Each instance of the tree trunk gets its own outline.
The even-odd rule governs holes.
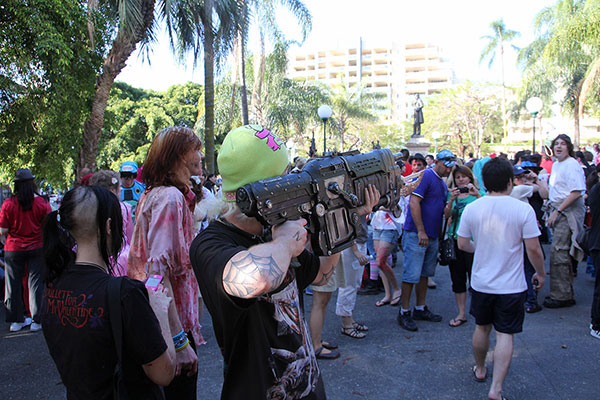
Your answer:
[[[251,102],[254,114],[254,118],[257,123],[264,124],[264,119],[262,114],[261,97],[262,86],[265,70],[265,50],[264,33],[260,31],[260,51],[259,55],[255,56],[254,79],[254,83]]]
[[[241,85],[240,92],[241,96],[242,112],[242,116],[243,124],[245,125],[249,124],[247,95],[245,73],[245,47],[244,42],[245,41],[241,40],[241,52],[240,56],[241,64]]]
[[[579,101],[579,115],[583,118],[585,103],[588,96],[592,90],[597,77],[600,76],[600,57],[597,57],[595,61],[592,64],[592,66],[589,70],[582,84]]]
[[[503,138],[506,139],[508,134],[507,130],[507,126],[506,103],[506,93],[505,80],[504,63],[504,59],[503,42],[500,46],[501,63],[502,85],[502,108],[503,130]]]
[[[579,147],[580,143],[580,112],[579,114],[581,95],[581,90],[584,83],[584,79],[582,79],[576,83],[573,92],[573,97],[574,105],[573,103],[574,113],[574,134],[573,143],[576,150]]]
[[[208,174],[215,172],[215,154],[214,131],[214,40],[214,36],[212,20],[212,14],[214,6],[214,0],[205,0],[203,8],[204,19],[202,18],[204,25],[204,61],[205,95],[205,117],[204,142],[206,166]]]
[[[80,173],[83,168],[88,168],[93,171],[96,167],[96,160],[98,149],[98,142],[103,128],[105,111],[111,88],[117,76],[125,66],[127,60],[135,49],[137,44],[143,39],[154,18],[154,0],[148,0],[143,2],[141,12],[144,17],[144,25],[140,32],[137,32],[136,37],[130,37],[122,30],[119,31],[113,43],[108,55],[103,64],[102,71],[98,77],[96,84],[96,90],[93,101],[90,114],[84,124],[82,136],[82,142],[76,167],[76,180],[81,178]]]

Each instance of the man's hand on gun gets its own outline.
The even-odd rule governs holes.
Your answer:
[[[308,237],[307,235],[307,231],[304,226],[308,223],[305,219],[301,219],[297,220],[291,220],[283,223],[272,228],[272,233],[273,241],[283,241],[287,247],[291,250],[292,258],[300,255],[305,248]]]
[[[366,215],[370,213],[380,200],[380,193],[374,185],[369,185],[365,190],[365,204],[358,208],[359,215]]]

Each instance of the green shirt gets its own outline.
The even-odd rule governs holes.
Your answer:
[[[454,201],[452,205],[452,221],[448,229],[448,236],[457,239],[456,233],[460,225],[460,219],[465,207],[469,204],[478,199],[479,198],[473,195],[470,195],[465,198],[461,198],[457,197]],[[450,192],[448,194],[447,202],[450,202]]]

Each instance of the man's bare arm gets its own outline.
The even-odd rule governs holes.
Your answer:
[[[459,249],[466,252],[473,253],[475,252],[475,248],[473,242],[468,238],[460,236],[458,236],[458,239],[457,244]]]
[[[274,290],[281,284],[287,273],[292,257],[298,256],[304,249],[307,238],[307,233],[305,228],[306,220],[299,220],[295,221],[288,221],[273,229],[273,241],[257,245],[236,254],[229,260],[223,271],[222,280],[225,291],[232,296],[247,299],[254,298]]]

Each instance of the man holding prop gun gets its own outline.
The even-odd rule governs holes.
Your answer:
[[[225,208],[220,218],[209,225],[192,243],[190,255],[203,298],[212,317],[216,337],[224,359],[224,379],[222,399],[259,398],[322,399],[326,397],[309,332],[303,315],[302,290],[310,284],[325,284],[338,260],[340,251],[353,244],[360,216],[369,213],[376,206],[392,207],[398,201],[402,184],[400,172],[389,150],[377,150],[372,153],[318,159],[308,163],[302,173],[287,175],[289,164],[287,152],[282,140],[259,125],[248,125],[232,130],[225,138],[218,157],[218,165],[222,176]],[[312,253],[306,249],[308,239],[307,230],[311,232]]]

